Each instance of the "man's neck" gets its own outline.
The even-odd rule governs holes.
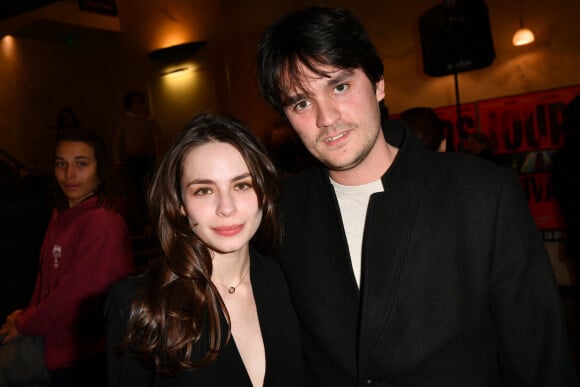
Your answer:
[[[349,186],[362,185],[378,180],[383,176],[390,167],[398,152],[398,148],[394,147],[385,141],[382,135],[375,146],[363,161],[355,167],[348,170],[329,170],[330,177],[335,181],[340,184]]]

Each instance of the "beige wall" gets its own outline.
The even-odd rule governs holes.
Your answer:
[[[18,36],[0,41],[0,147],[31,167],[44,168],[50,164],[47,127],[61,106],[69,105],[77,110],[84,124],[94,127],[109,137],[114,120],[121,111],[121,98],[130,89],[144,90],[149,94],[153,113],[164,130],[166,144],[191,116],[205,109],[233,113],[261,135],[282,124],[280,118],[264,103],[259,94],[254,73],[255,48],[260,35],[271,21],[288,10],[314,3],[348,7],[364,21],[385,63],[386,102],[393,114],[413,106],[446,106],[455,104],[453,76],[433,78],[423,74],[418,26],[420,14],[442,1],[426,0],[390,1],[378,0],[293,1],[279,2],[264,0],[118,0],[119,20],[90,20],[91,28],[101,26],[108,33],[102,42],[68,44],[44,39],[37,34],[33,38]],[[522,0],[526,25],[536,33],[536,43],[519,49],[511,45],[511,37],[519,25],[518,0],[487,0],[496,55],[495,61],[488,68],[458,74],[461,103],[565,86],[580,84],[580,24],[576,18],[580,13],[580,0]],[[146,56],[151,50],[185,42],[204,40],[207,44],[182,64],[153,62]],[[560,281],[565,283],[573,281],[561,260],[560,247],[549,245],[549,249]],[[25,24],[20,20],[1,20],[0,35],[17,31]],[[165,69],[186,64],[189,70],[170,79],[159,75]],[[26,22],[50,18],[49,12],[35,12]],[[72,15],[67,21],[79,21],[83,18]],[[111,31],[119,30],[115,39],[111,41]]]
[[[254,72],[255,47],[261,33],[272,20],[288,10],[317,2],[298,0],[281,3],[262,0],[173,0],[119,0],[119,49],[110,43],[89,47],[21,38],[0,42],[0,146],[27,164],[37,165],[40,161],[37,156],[47,125],[60,106],[69,104],[77,109],[83,120],[107,133],[120,109],[120,100],[128,89],[149,91],[153,112],[164,129],[167,142],[190,116],[204,109],[232,112],[261,134],[280,124],[280,119],[268,108],[259,95]],[[516,48],[511,45],[511,38],[519,22],[517,1],[487,0],[496,54],[496,59],[489,68],[458,74],[461,103],[580,83],[580,25],[575,18],[580,12],[580,3],[576,0],[523,0],[525,24],[536,32],[537,41],[531,46]],[[417,105],[438,107],[455,104],[453,76],[433,78],[423,74],[418,29],[419,16],[429,8],[441,2],[430,0],[399,1],[324,1],[324,5],[349,7],[364,21],[385,63],[386,102],[393,114]],[[146,58],[149,51],[169,45],[198,40],[206,41],[206,45],[190,58],[190,74],[169,84],[159,75],[165,65]]]
[[[119,96],[124,88],[122,76],[124,72],[118,49],[114,46],[95,48],[51,42],[44,42],[27,39],[5,38],[0,43],[0,147],[31,168],[44,170],[51,169],[50,151],[51,133],[48,126],[55,121],[57,112],[63,106],[70,106],[77,112],[83,125],[93,128],[108,137],[112,128],[114,117],[119,109]]]
[[[536,42],[529,46],[519,47],[512,46],[511,39],[519,24],[517,1],[489,0],[487,2],[496,55],[494,62],[488,68],[458,74],[461,102],[469,102],[580,83],[580,44],[577,38],[580,33],[580,27],[575,18],[580,14],[580,3],[576,0],[559,0],[552,2],[535,0],[523,1],[525,24],[536,33]],[[387,104],[394,113],[413,106],[421,105],[438,107],[455,104],[453,75],[434,79],[422,73],[420,47],[417,29],[419,14],[414,9],[426,9],[428,4],[439,4],[436,2],[415,0],[401,3],[397,13],[368,13],[371,34],[377,39],[386,67],[385,78],[388,89]]]

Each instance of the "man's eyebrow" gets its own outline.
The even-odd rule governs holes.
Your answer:
[[[348,69],[343,69],[337,71],[331,74],[337,74],[333,77],[329,77],[327,83],[327,87],[334,87],[342,83],[353,75],[354,70]],[[284,101],[283,105],[286,107],[295,104],[304,99],[308,97],[308,92],[301,91],[293,95],[287,95]]]
[[[337,74],[336,76],[332,77],[328,80],[327,84],[329,87],[333,87],[343,82],[352,76],[354,72],[353,70],[340,70]]]
[[[88,156],[75,156],[74,155],[73,160],[90,160],[90,157]],[[65,157],[57,155],[56,154],[55,159],[61,160],[65,160]]]
[[[295,104],[304,99],[307,98],[307,94],[303,92],[301,92],[294,95],[289,95],[285,98],[284,102],[284,106],[289,106]]]

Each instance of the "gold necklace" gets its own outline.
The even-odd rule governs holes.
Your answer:
[[[236,290],[241,284],[245,279],[248,274],[250,269],[248,268],[237,285],[233,286],[226,286],[216,281],[213,282],[215,282],[221,286],[226,289],[229,294],[233,294],[237,291]]]

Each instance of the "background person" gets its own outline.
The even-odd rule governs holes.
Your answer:
[[[107,155],[104,143],[93,131],[67,131],[57,139],[55,151],[54,174],[58,184],[57,201],[40,251],[40,266],[32,298],[28,307],[11,313],[0,330],[3,345],[0,349],[0,386],[17,386],[28,383],[48,383],[50,375],[51,386],[103,386],[105,381],[104,336],[104,322],[101,316],[105,293],[108,286],[133,271],[133,261],[129,232],[121,216],[110,207],[112,203],[108,195],[109,183]]]
[[[566,255],[575,262],[577,270],[580,264],[580,95],[572,100],[565,108],[561,130],[563,135],[564,143],[562,147],[556,151],[553,158],[552,171],[554,190],[555,195],[558,201],[567,231],[566,246]]]
[[[160,152],[160,140],[161,130],[157,123],[149,114],[144,93],[132,91],[126,94],[123,101],[124,114],[116,124],[113,135],[113,151],[116,170],[121,180],[125,182],[126,198],[126,218],[133,235],[142,234],[150,223],[147,217],[146,194],[147,188],[157,163]]]
[[[415,107],[406,110],[401,113],[400,117],[407,125],[412,132],[416,134],[418,138],[426,148],[434,151],[445,152],[446,150],[445,125],[432,108],[425,107]]]

